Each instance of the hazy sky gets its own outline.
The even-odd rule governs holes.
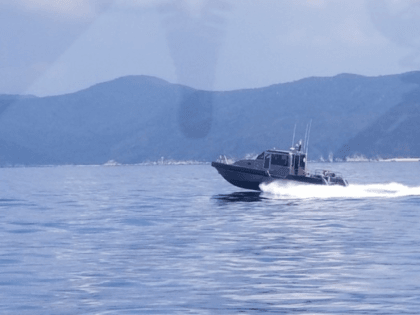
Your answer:
[[[127,75],[152,75],[172,82],[210,90],[228,90],[259,87],[291,81],[311,76],[332,76],[343,72],[374,76],[420,70],[420,0],[206,0],[0,0],[0,94],[26,93],[42,96],[73,92],[95,84]]]

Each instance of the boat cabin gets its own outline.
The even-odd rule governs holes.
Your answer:
[[[263,160],[263,168],[268,171],[273,175],[281,176],[283,177],[289,175],[302,176],[306,176],[306,154],[300,151],[293,150],[293,151],[268,150],[258,155],[257,160]]]
[[[219,161],[212,162],[212,166],[216,168],[221,175],[231,184],[246,189],[261,190],[260,184],[280,180],[321,185],[335,185],[348,186],[348,182],[342,178],[341,174],[325,170],[316,171],[314,175],[306,171],[307,155],[302,148],[301,141],[287,151],[278,150],[274,149],[265,151],[253,159],[243,159],[230,164],[225,156],[221,156]]]

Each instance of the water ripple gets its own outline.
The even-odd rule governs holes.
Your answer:
[[[420,307],[420,257],[418,245],[420,223],[419,200],[418,195],[404,194],[394,198],[374,198],[364,195],[307,198],[312,192],[304,191],[303,196],[269,192],[252,192],[240,191],[224,182],[209,165],[162,166],[76,167],[1,169],[1,176],[7,184],[0,201],[0,267],[0,312],[26,314],[86,313],[103,314],[258,314],[262,313],[359,314],[415,314]],[[395,165],[396,170],[384,172],[372,162],[367,166],[362,163],[337,166],[352,173],[352,184],[356,186],[379,185],[381,180],[394,190],[419,187],[420,183],[397,174],[408,174],[400,165]],[[365,182],[367,177],[357,177],[360,168],[368,168],[375,177],[375,183]]]

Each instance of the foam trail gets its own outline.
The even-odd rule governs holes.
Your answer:
[[[333,198],[348,199],[373,198],[393,198],[411,196],[420,196],[420,187],[412,187],[406,186],[400,183],[372,184],[351,184],[347,187],[339,186],[334,186],[312,185],[289,183],[274,182],[269,184],[261,184],[260,187],[264,193],[268,193],[273,195],[275,199],[329,199]]]

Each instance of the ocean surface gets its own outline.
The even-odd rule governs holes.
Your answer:
[[[0,169],[0,314],[420,314],[420,163],[361,162],[355,163],[309,164],[310,169],[327,168],[342,172],[350,183],[350,187],[331,187],[304,185],[267,185],[262,193],[243,190],[230,185],[209,165],[99,166],[74,166]]]

